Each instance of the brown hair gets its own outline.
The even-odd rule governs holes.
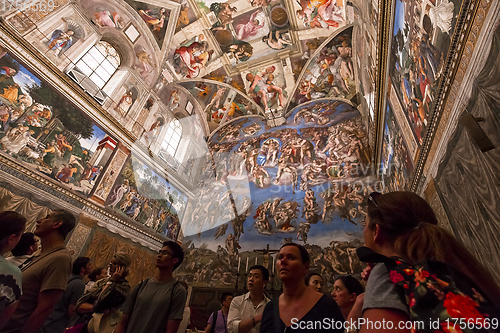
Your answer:
[[[5,211],[0,213],[0,250],[5,246],[8,238],[12,235],[16,235],[16,236],[20,234],[24,231],[26,223],[26,218],[20,214],[14,211]]]
[[[489,271],[483,267],[475,257],[446,230],[438,226],[436,217],[431,207],[423,198],[412,192],[399,191],[382,194],[372,192],[368,207],[368,214],[370,221],[369,227],[373,229],[377,223],[390,240],[394,240],[394,250],[406,261],[410,264],[421,263],[426,260],[433,260],[448,263],[472,280],[483,292],[487,292],[489,297],[496,305],[500,307],[500,288],[496,283]]]

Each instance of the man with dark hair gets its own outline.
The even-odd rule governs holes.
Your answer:
[[[38,242],[33,233],[27,232],[22,235],[20,240],[14,249],[11,250],[12,256],[6,259],[9,262],[17,266],[21,265],[38,250]]]
[[[263,265],[255,265],[250,267],[248,275],[248,293],[234,298],[230,306],[227,325],[229,333],[258,333],[260,329],[260,323],[265,305],[271,300],[264,295],[265,284],[266,285],[269,279],[269,272]]]
[[[233,298],[232,294],[228,292],[224,292],[221,296],[222,309],[211,314],[208,320],[207,326],[204,333],[227,333],[227,321],[229,309]]]
[[[65,237],[75,227],[75,217],[69,212],[62,210],[57,210],[52,212],[44,218],[37,221],[34,233],[41,241],[41,250],[39,254],[26,261],[21,267],[23,282],[23,293],[16,311],[1,332],[8,333],[33,333],[39,330],[64,292],[71,272],[72,262],[71,255],[64,245]]]
[[[93,268],[89,257],[78,257],[73,264],[72,273],[70,277],[65,291],[63,295],[57,303],[52,314],[48,317],[40,331],[42,333],[62,333],[69,324],[71,318],[76,312],[76,306],[77,302],[84,292],[85,285],[82,279],[91,272]]]
[[[176,333],[182,319],[187,296],[187,292],[183,286],[173,278],[173,272],[182,262],[184,258],[184,254],[180,245],[171,241],[166,241],[158,254],[156,261],[157,273],[155,278],[145,280],[139,283],[130,294],[126,302],[122,308],[123,315],[114,333],[150,333],[157,332]]]

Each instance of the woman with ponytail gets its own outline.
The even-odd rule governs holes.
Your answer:
[[[395,258],[411,266],[431,262],[438,262],[465,277],[475,285],[480,293],[495,307],[500,309],[500,289],[489,272],[481,265],[473,255],[450,234],[445,230],[437,225],[437,219],[430,205],[423,199],[414,193],[410,192],[394,192],[383,194],[375,192],[369,196],[368,209],[364,234],[365,245],[376,253],[371,257],[391,258]],[[361,326],[361,332],[410,332],[410,329],[399,329],[397,323],[415,318],[415,313],[409,311],[409,306],[402,299],[396,288],[398,280],[402,276],[393,272],[389,273],[388,266],[378,262],[373,268],[369,276],[364,297],[357,300],[351,313],[350,317],[362,317],[372,322],[393,321],[393,329],[383,329],[378,330],[374,327]],[[420,279],[415,272],[415,280]],[[415,283],[412,278],[407,280]]]

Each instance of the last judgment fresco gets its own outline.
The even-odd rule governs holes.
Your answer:
[[[211,262],[215,270],[227,271],[225,264],[234,271],[249,254],[243,255],[243,251],[252,251],[259,246],[266,247],[266,243],[278,248],[283,241],[292,241],[310,245],[311,237],[319,253],[314,265],[330,277],[350,271],[361,272],[361,264],[353,262],[352,251],[362,235],[366,195],[379,185],[374,179],[376,170],[370,169],[370,154],[366,132],[359,111],[350,103],[334,100],[317,100],[293,109],[282,126],[271,128],[258,116],[240,118],[221,127],[209,140],[211,156],[206,161],[194,200],[190,200],[186,214],[187,223],[183,228],[186,239],[195,248],[190,250],[197,252],[200,245],[217,248],[218,263]],[[345,262],[339,262],[330,269],[323,262],[325,253],[334,253],[342,248],[345,252]],[[192,277],[195,282],[212,283],[208,276]],[[197,271],[192,262],[188,267],[180,267],[184,274]],[[251,260],[265,260],[252,254]],[[227,283],[233,283],[232,275],[227,277]],[[225,238],[225,247],[220,244]]]

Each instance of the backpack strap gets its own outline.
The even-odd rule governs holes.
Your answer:
[[[137,298],[140,293],[149,280],[150,279],[144,279],[146,280],[142,280],[139,284],[138,291],[135,298],[134,297],[133,303],[131,308],[133,312]]]
[[[211,333],[214,333],[218,315],[218,311],[216,311],[212,313],[212,317],[213,321],[211,329]]]

